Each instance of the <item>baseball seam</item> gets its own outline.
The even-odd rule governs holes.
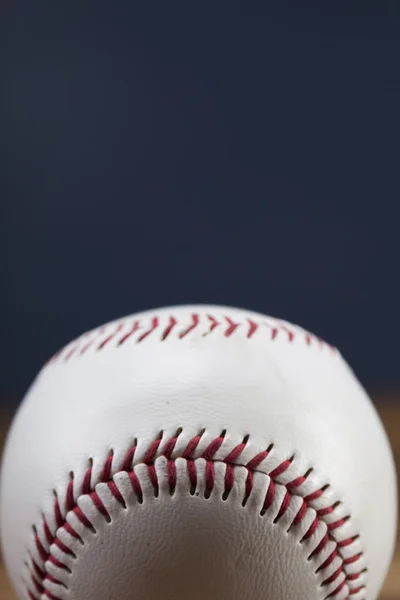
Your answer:
[[[219,330],[225,338],[230,338],[241,330],[247,339],[251,339],[264,328],[270,331],[270,341],[278,340],[283,336],[290,344],[300,339],[308,346],[316,346],[321,350],[326,349],[336,352],[336,348],[305,330],[291,326],[280,321],[256,320],[251,317],[238,322],[227,316],[218,318],[212,314],[203,315],[192,313],[187,323],[180,322],[171,314],[165,323],[165,317],[155,315],[148,319],[123,320],[110,326],[106,325],[92,331],[87,332],[63,348],[50,359],[49,363],[61,361],[65,362],[83,355],[90,351],[100,351],[110,345],[117,348],[122,346],[130,341],[138,344],[158,333],[160,341],[164,341],[173,336],[178,340],[185,338],[195,331],[205,337]]]
[[[307,559],[322,578],[321,586],[326,592],[324,599],[343,600],[350,597],[359,600],[365,597],[365,585],[363,553],[360,547],[358,534],[347,537],[345,533],[350,516],[336,516],[340,502],[329,503],[328,484],[311,491],[305,487],[312,469],[285,482],[294,458],[290,457],[271,470],[262,469],[262,465],[273,449],[273,444],[247,461],[240,461],[249,441],[248,435],[225,455],[221,457],[226,431],[214,438],[200,454],[196,452],[204,435],[205,429],[190,439],[186,446],[177,453],[176,446],[183,429],[179,428],[174,436],[163,441],[163,432],[149,446],[142,459],[134,464],[138,445],[136,439],[119,465],[115,465],[114,453],[110,451],[102,466],[99,483],[93,483],[93,461],[91,460],[77,492],[72,472],[63,497],[55,492],[53,513],[33,527],[33,544],[26,563],[31,579],[27,586],[27,594],[30,600],[62,600],[61,588],[69,589],[63,578],[63,573],[73,574],[68,564],[68,560],[78,558],[68,544],[68,540],[79,540],[83,545],[83,540],[71,523],[70,515],[85,528],[95,533],[94,527],[77,502],[84,497],[89,498],[97,512],[108,522],[112,521],[110,515],[100,497],[98,486],[106,484],[114,502],[124,508],[128,508],[125,500],[114,479],[123,472],[129,477],[130,485],[138,503],[142,503],[144,482],[140,467],[145,469],[155,497],[160,493],[160,482],[156,467],[160,460],[165,460],[169,495],[174,495],[177,483],[177,464],[183,460],[190,485],[189,495],[194,495],[198,489],[204,488],[203,496],[206,501],[214,491],[218,464],[225,468],[222,501],[227,500],[235,484],[235,471],[238,467],[246,469],[246,483],[242,505],[246,506],[253,493],[253,480],[257,473],[269,478],[267,489],[259,515],[263,516],[273,511],[274,523],[282,523],[286,532],[293,531],[306,524],[307,529],[298,542],[312,544],[306,547],[311,550]],[[289,511],[297,501],[300,505],[293,519],[287,522]],[[205,465],[203,471],[199,467],[200,462]]]

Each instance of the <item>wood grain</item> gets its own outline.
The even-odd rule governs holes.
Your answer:
[[[389,403],[377,403],[379,411],[390,439],[394,451],[397,468],[397,472],[400,473],[400,396]],[[397,545],[394,558],[387,578],[384,587],[380,600],[400,600],[400,536],[398,530],[397,541]],[[3,600],[17,600],[8,581],[2,565],[0,563],[0,598]],[[9,419],[3,416],[0,420],[0,444],[8,425]],[[397,482],[400,484],[400,477]]]

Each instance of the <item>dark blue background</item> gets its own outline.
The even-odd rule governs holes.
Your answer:
[[[1,120],[1,304],[2,324],[0,401],[18,400],[44,359],[82,330],[123,314],[170,303],[205,302],[239,305],[299,322],[340,347],[366,385],[387,387],[399,385],[399,257],[400,11],[377,3],[279,3],[211,2],[78,2],[35,2],[3,7],[0,31],[3,81]]]

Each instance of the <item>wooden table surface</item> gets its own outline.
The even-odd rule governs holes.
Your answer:
[[[400,398],[387,402],[379,403],[378,408],[392,444],[397,465],[397,471],[400,475]],[[391,568],[388,576],[381,596],[379,600],[400,600],[400,536],[398,530],[397,541],[397,546]],[[0,561],[0,596],[1,600],[16,600],[3,568]],[[8,419],[4,417],[0,418],[0,446],[5,431],[7,427]]]

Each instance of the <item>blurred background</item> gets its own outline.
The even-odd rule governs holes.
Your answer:
[[[0,24],[1,110],[0,230],[2,327],[0,397],[3,431],[37,370],[50,355],[80,332],[122,315],[167,304],[194,303],[221,303],[249,308],[296,322],[338,346],[371,394],[387,426],[394,448],[399,442],[400,381],[399,360],[399,187],[400,81],[398,77],[400,6],[367,1],[350,3],[182,3],[82,2],[2,3]],[[400,584],[390,583],[384,600],[400,599]]]

